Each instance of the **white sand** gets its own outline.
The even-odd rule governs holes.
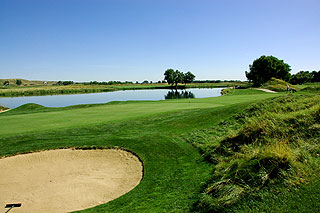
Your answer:
[[[278,92],[267,89],[260,88],[256,88],[254,89],[259,90],[269,93],[276,93]]]
[[[0,159],[0,212],[5,212],[5,205],[8,203],[22,203],[22,207],[13,209],[9,212],[66,212],[84,209],[108,202],[128,192],[138,185],[141,180],[143,170],[142,165],[138,158],[130,153],[120,150],[109,149],[101,150],[79,150],[64,149],[60,150],[53,150],[14,156]]]

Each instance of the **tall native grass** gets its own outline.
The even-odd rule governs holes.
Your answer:
[[[0,106],[0,112],[3,111],[10,109],[9,108],[2,106]]]
[[[299,90],[300,89],[291,84],[280,79],[272,78],[271,79],[262,85],[261,87],[267,89],[279,92],[287,91],[287,86],[288,84],[290,88],[297,90]]]
[[[289,95],[285,97],[278,97],[266,102],[253,105],[248,108],[242,113],[237,115],[215,127],[194,133],[187,140],[200,149],[205,159],[215,165],[215,169],[202,197],[199,201],[196,207],[198,211],[207,212],[220,212],[237,203],[242,199],[257,194],[261,190],[282,185],[293,187],[305,182],[310,178],[319,167],[315,162],[320,153],[320,145],[319,141],[320,131],[320,97],[315,95],[304,96],[302,95],[293,96]]]

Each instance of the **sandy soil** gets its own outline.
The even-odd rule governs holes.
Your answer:
[[[254,89],[259,90],[270,93],[277,93],[277,92],[267,89],[260,88],[256,88]]]
[[[2,113],[10,110],[11,109],[1,110],[0,108],[0,113]]]
[[[0,159],[0,212],[6,212],[5,205],[9,203],[22,203],[22,207],[13,209],[9,212],[66,212],[84,209],[108,202],[128,192],[138,185],[141,180],[143,170],[142,165],[138,158],[130,153],[120,150],[109,149],[101,150],[79,150],[64,149],[60,150],[53,150],[14,156]]]

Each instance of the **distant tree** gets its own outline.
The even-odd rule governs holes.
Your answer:
[[[183,83],[187,84],[188,83],[192,83],[194,81],[195,77],[194,73],[193,75],[190,71],[184,74],[184,79]]]
[[[316,72],[318,71],[312,71],[312,76],[313,76],[311,81],[314,82],[320,82],[320,71]]]
[[[16,83],[17,85],[21,85],[22,83],[22,81],[18,79],[17,78]]]
[[[291,84],[301,84],[309,82],[311,82],[313,78],[313,74],[308,71],[301,71],[297,73],[292,75],[290,81]]]
[[[165,78],[164,79],[170,86],[170,83],[173,87],[175,80],[175,71],[172,69],[167,69],[164,74]]]
[[[183,73],[178,70],[174,71],[173,69],[167,69],[164,74],[165,78],[164,79],[169,85],[174,86],[174,84],[176,88],[179,83],[185,83],[185,79],[186,74]],[[187,77],[188,75],[188,80],[192,82],[193,81],[195,76],[190,72],[188,72]]]
[[[141,83],[144,84],[148,84],[149,83],[148,80],[145,80]]]
[[[9,81],[7,80],[5,81],[4,81],[3,85],[7,86],[8,84],[9,86]]]
[[[180,70],[176,70],[175,73],[175,75],[174,82],[176,90],[177,88],[178,83],[183,83],[184,81],[184,73],[179,71]]]
[[[284,80],[285,81],[289,81],[291,75],[290,74],[290,70],[291,72],[290,66],[283,61],[273,56],[264,56],[264,55],[259,58],[253,61],[253,65],[249,65],[250,72],[245,72],[247,79],[252,82],[257,86],[261,85],[269,80],[273,77]]]
[[[72,81],[59,81],[55,84],[60,85],[67,85],[74,84],[74,82]],[[98,84],[98,82],[96,81],[94,81],[89,83],[93,84]]]

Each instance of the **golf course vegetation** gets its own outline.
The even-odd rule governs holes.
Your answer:
[[[208,162],[212,162],[215,166],[215,171],[199,203],[199,209],[207,211],[223,211],[245,197],[251,202],[256,198],[265,196],[267,188],[268,193],[274,192],[279,193],[281,187],[287,186],[293,190],[301,184],[316,180],[319,173],[319,162],[320,146],[319,142],[320,126],[320,97],[316,95],[300,95],[279,97],[260,103],[252,105],[242,112],[235,115],[212,128],[193,133],[193,137],[188,140],[198,147]],[[249,205],[240,207],[245,211],[279,211],[276,206],[263,205],[263,208]],[[317,193],[307,198],[311,200],[307,203],[300,203],[300,211],[307,211],[314,200],[318,198]],[[234,211],[238,208],[233,208],[227,211]]]
[[[6,107],[0,106],[0,112],[7,110],[9,109]]]
[[[273,77],[274,78],[272,78],[261,86],[261,88],[263,88],[268,89],[273,91],[282,92],[287,91],[287,85],[291,88],[296,90],[300,90],[296,86],[279,79],[277,79]]]
[[[135,153],[142,160],[144,167],[144,175],[140,184],[130,192],[108,203],[84,210],[84,212],[233,212],[262,212],[295,210],[305,212],[314,212],[320,208],[319,195],[320,191],[319,170],[320,99],[317,91],[300,91],[294,94],[284,92],[272,93],[251,89],[232,89],[225,95],[213,98],[168,100],[160,101],[131,101],[102,104],[81,105],[57,108],[50,108],[34,104],[27,104],[0,114],[0,121],[2,125],[0,132],[0,156],[10,156],[22,153],[71,147],[84,149],[119,148]]]

